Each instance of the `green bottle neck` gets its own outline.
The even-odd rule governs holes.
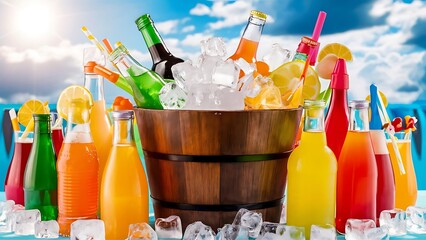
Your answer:
[[[51,141],[51,132],[52,134],[51,127],[51,119],[50,114],[42,114],[34,116],[34,141],[33,139],[34,144],[40,143],[42,142]]]
[[[144,39],[148,49],[155,45],[156,44],[161,44],[167,49],[161,37],[155,27],[152,23],[149,23],[140,28],[140,31]]]

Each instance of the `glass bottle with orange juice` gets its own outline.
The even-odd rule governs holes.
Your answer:
[[[327,145],[326,136],[324,130],[324,113],[325,101],[317,101],[305,100],[304,104],[305,112],[304,128],[300,144],[291,154],[288,163],[288,182],[287,205],[287,223],[294,226],[305,227],[307,237],[309,238],[310,229],[311,225],[323,225],[330,224],[334,226],[336,185],[337,165],[337,160],[333,153]]]
[[[70,232],[70,226],[73,221],[80,219],[96,219],[99,205],[99,184],[98,180],[99,168],[99,162],[96,149],[91,135],[89,123],[90,119],[90,110],[93,105],[93,101],[90,92],[83,87],[74,85],[67,88],[60,95],[57,105],[58,112],[67,120],[67,132],[57,160],[58,182],[58,221],[60,228],[60,234],[63,236],[69,236]]]
[[[148,222],[149,209],[148,208],[148,185],[144,169],[140,160],[134,139],[133,128],[134,112],[131,110],[124,110],[120,111],[113,111],[112,115],[114,123],[113,145],[106,165],[102,180],[100,199],[100,207],[101,219],[104,221],[106,230],[106,239],[126,239],[128,231],[128,226],[133,223],[144,222]]]

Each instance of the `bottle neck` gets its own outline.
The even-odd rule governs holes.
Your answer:
[[[134,131],[133,127],[133,118],[129,118],[131,119],[114,119],[114,128],[113,141],[113,145],[135,145],[133,132]]]
[[[48,136],[46,137],[51,137],[50,134],[52,133],[51,128],[51,121],[49,117],[49,120],[41,120],[35,119],[34,122],[34,141],[43,134],[44,135]]]
[[[344,109],[348,109],[347,90],[345,89],[332,89],[332,92],[330,104],[330,108],[333,107],[338,107]]]
[[[77,106],[73,104],[69,107],[67,123],[66,132],[64,143],[92,143],[93,141],[90,130],[90,112],[84,107]]]
[[[155,27],[152,23],[150,23],[143,26],[140,30],[140,31],[145,41],[147,47],[150,53],[153,63],[155,63],[159,62],[166,57],[171,55],[171,54]]]
[[[303,132],[324,132],[324,108],[320,107],[315,107],[313,108],[309,108],[305,109],[304,126]]]
[[[112,60],[112,62],[123,76],[125,77],[134,76],[139,76],[149,71],[151,71],[150,70],[144,67],[137,62],[130,54],[123,52],[121,52],[116,58]]]
[[[306,62],[307,58],[307,54],[300,52],[296,52],[296,53],[293,58],[293,61],[299,61]]]
[[[349,127],[349,131],[368,132],[369,130],[368,108],[357,108],[351,107],[350,110]]]
[[[246,56],[252,56],[253,59],[255,59],[258,46],[265,22],[265,20],[261,19],[251,16],[247,25],[246,26],[235,54],[242,54]]]
[[[85,73],[85,75],[84,86],[89,90],[92,95],[94,101],[104,100],[104,91],[103,80],[102,76],[96,75],[98,74],[89,73]]]

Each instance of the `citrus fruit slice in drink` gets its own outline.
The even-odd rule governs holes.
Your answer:
[[[81,86],[77,85],[72,85],[63,90],[60,95],[57,104],[57,110],[59,115],[68,121],[70,121],[75,124],[79,124],[88,123],[90,119],[89,116],[89,112],[94,104],[92,96],[90,92],[85,88]],[[70,113],[73,116],[69,116]]]
[[[48,106],[39,100],[33,99],[25,102],[21,107],[18,112],[18,119],[19,123],[26,127],[27,127],[33,118],[33,114],[40,114],[49,113]]]
[[[280,90],[282,96],[283,104],[287,104],[290,99],[289,98],[297,89],[298,85],[299,87],[300,79],[304,66],[304,62],[296,61],[292,61],[294,62],[289,62],[282,65],[271,73],[270,76],[274,83]],[[305,77],[305,79],[302,91],[303,91],[303,99],[309,99],[313,100],[317,98],[320,92],[321,86],[318,76],[316,72],[312,67],[308,67]]]
[[[349,48],[342,44],[338,43],[331,43],[326,45],[321,49],[321,50],[318,55],[318,62],[321,62],[324,58],[326,56],[329,54],[333,54],[337,56],[338,58],[342,58],[346,60],[347,61],[352,61],[353,59],[352,54]]]

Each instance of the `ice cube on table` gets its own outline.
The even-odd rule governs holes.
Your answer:
[[[263,223],[262,214],[260,213],[255,212],[242,208],[237,213],[235,218],[233,222],[233,225],[239,225],[245,227],[247,227],[249,231],[249,237],[252,238],[257,238],[260,232]]]
[[[291,53],[292,52],[287,49],[282,48],[279,44],[276,43],[272,45],[272,48],[270,52],[262,58],[263,61],[269,65],[270,71],[271,72],[276,69],[283,64],[291,60]]]
[[[212,37],[201,41],[201,51],[203,55],[213,56],[217,56],[224,57],[226,54],[226,46],[222,38],[216,37]]]
[[[336,240],[337,237],[336,230],[334,226],[330,224],[325,224],[327,225],[312,225],[311,228],[310,239],[313,240]]]
[[[71,225],[71,227],[70,240],[104,240],[105,238],[105,226],[103,221],[101,220],[95,219],[92,219],[88,220],[80,220],[74,221]]]
[[[186,92],[182,89],[174,82],[169,82],[164,85],[161,90],[159,94],[159,98],[162,105],[164,109],[180,109],[184,107],[188,98]]]
[[[228,60],[224,62],[218,62],[212,73],[212,83],[234,89],[237,87],[237,83],[239,78],[239,68],[235,65],[233,60]]]
[[[59,236],[59,225],[57,221],[55,220],[51,220],[49,221],[39,221],[35,223],[35,234],[34,234],[36,238],[58,238]]]
[[[305,227],[289,226],[282,224],[277,225],[276,234],[281,236],[286,240],[305,240]]]
[[[134,224],[130,224],[129,227],[129,234],[127,240],[157,240],[158,238],[157,233],[152,228],[149,224],[145,223],[136,223]]]
[[[186,230],[185,231],[183,239],[186,240],[215,240],[215,238],[216,234],[214,232],[211,227],[204,224],[200,221],[197,221],[187,226]]]
[[[173,215],[166,218],[157,218],[155,222],[155,230],[157,234],[158,238],[178,239],[182,239],[182,227],[181,220],[179,216],[178,216]]]
[[[374,221],[370,219],[348,219],[345,225],[345,239],[348,240],[367,240],[365,237],[365,232],[369,229],[376,228],[376,225]]]
[[[36,232],[34,228],[37,221],[41,221],[41,214],[39,210],[37,209],[33,209],[31,210],[18,210],[12,213],[13,214],[12,218],[14,219],[15,225],[14,230],[15,228],[15,234],[18,235],[32,235]]]
[[[382,211],[380,215],[379,222],[381,227],[387,228],[390,236],[397,236],[404,235],[407,233],[406,224],[407,226],[406,219],[406,212],[400,209],[394,209],[390,210],[386,210]]]
[[[406,211],[407,223],[407,230],[410,232],[421,234],[426,233],[426,208],[413,206],[409,206]]]
[[[9,200],[1,202],[0,203],[0,232],[10,232],[12,231],[11,226],[11,222],[9,218],[10,214],[13,210],[15,203],[13,200]]]
[[[388,232],[386,228],[379,227],[377,228],[371,228],[366,230],[364,234],[366,240],[389,240],[389,236]]]
[[[203,75],[201,71],[198,67],[194,66],[192,62],[188,60],[183,62],[173,65],[171,69],[174,78],[176,83],[181,88],[186,91],[188,91],[190,86],[195,83],[199,83],[203,82]]]

